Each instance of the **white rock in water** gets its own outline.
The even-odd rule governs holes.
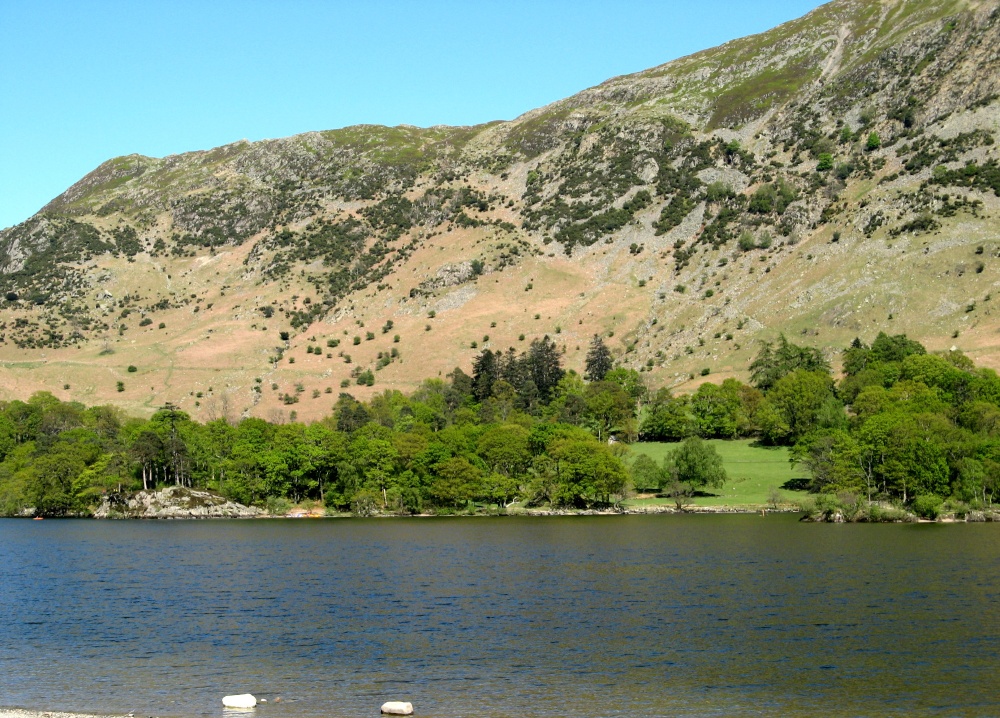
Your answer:
[[[257,702],[255,697],[250,694],[242,694],[238,695],[231,695],[223,697],[222,701],[224,706],[230,708],[254,708]]]
[[[381,713],[393,715],[411,715],[413,712],[412,704],[408,702],[394,701],[385,702],[381,707]]]

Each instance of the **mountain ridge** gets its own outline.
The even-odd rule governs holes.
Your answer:
[[[648,373],[650,382],[681,387],[743,372],[754,341],[784,330],[827,349],[876,328],[906,330],[937,349],[956,342],[987,365],[1000,366],[990,303],[995,273],[997,95],[1000,89],[997,3],[960,0],[929,2],[838,0],[772,30],[605,82],[515,118],[467,127],[355,126],[155,158],[132,155],[105,161],[21,225],[0,231],[0,274],[8,287],[1,317],[0,369],[9,397],[39,387],[82,400],[113,400],[139,412],[171,400],[198,414],[224,402],[243,415],[292,411],[311,417],[329,409],[326,392],[416,388],[424,377],[469,364],[477,349],[513,345],[549,333],[576,366],[593,332],[611,339],[620,361]],[[358,370],[379,370],[374,389],[356,384]]]

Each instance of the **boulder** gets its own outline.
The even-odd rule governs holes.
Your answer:
[[[384,703],[381,707],[381,714],[398,715],[409,715],[413,714],[413,708],[411,703],[399,701],[391,701]]]
[[[237,695],[232,695],[224,696],[222,700],[224,706],[228,708],[242,708],[240,709],[254,708],[257,702],[255,697],[250,694],[241,694]]]

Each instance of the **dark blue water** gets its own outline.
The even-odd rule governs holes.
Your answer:
[[[384,699],[410,699],[421,716],[578,716],[1000,715],[1000,698],[995,688],[1000,630],[1000,525],[841,526],[800,524],[788,516],[605,517],[170,522],[0,521],[0,705],[57,710],[129,712],[161,716],[222,716],[221,695],[248,691],[272,701],[256,710],[258,718],[376,715]]]

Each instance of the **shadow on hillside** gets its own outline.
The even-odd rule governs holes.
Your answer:
[[[779,488],[784,490],[795,491],[808,491],[810,480],[807,478],[792,478],[783,483]]]

